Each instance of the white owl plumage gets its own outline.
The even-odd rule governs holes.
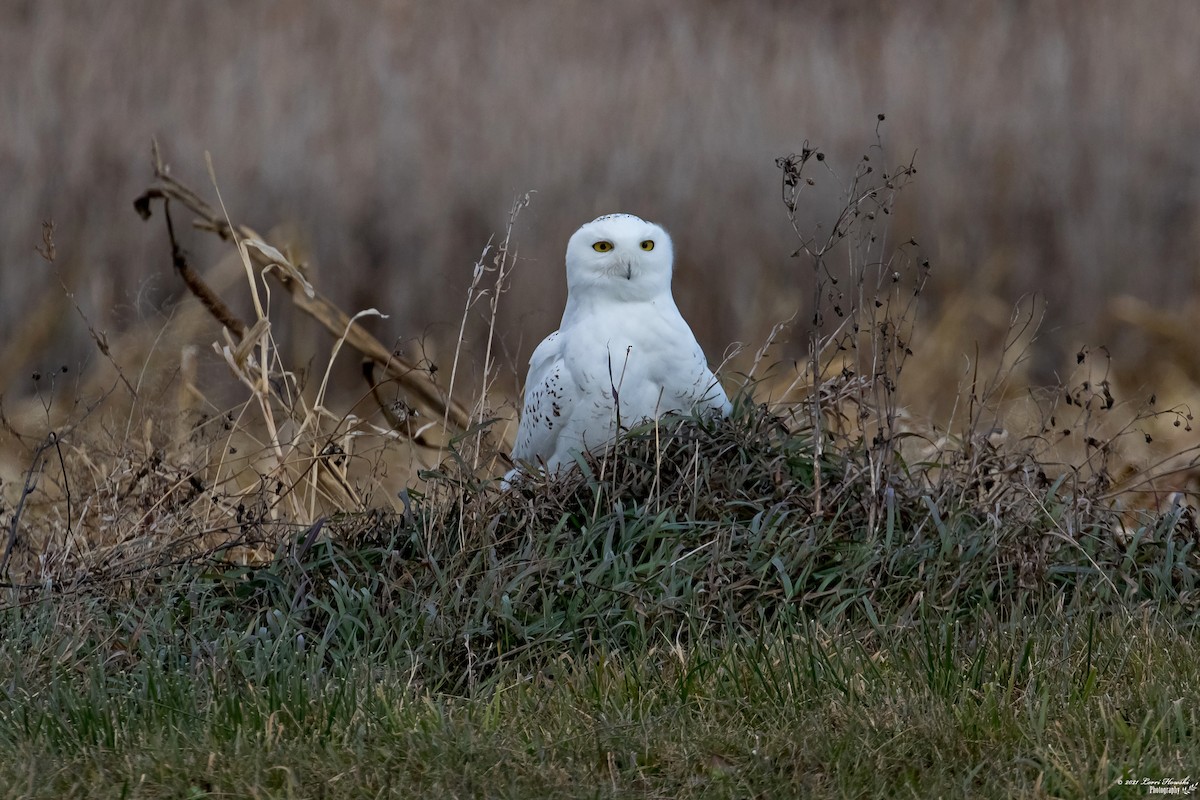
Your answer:
[[[531,356],[519,429],[512,455],[515,462],[542,466],[552,473],[574,462],[575,453],[606,445],[620,429],[671,412],[701,412],[712,408],[726,416],[732,408],[728,397],[709,367],[702,350],[676,306],[671,293],[673,250],[671,239],[662,227],[629,214],[604,215],[580,227],[569,240],[566,255],[568,298],[559,329],[544,339]]]

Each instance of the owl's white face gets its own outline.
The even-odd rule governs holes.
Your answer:
[[[670,292],[673,252],[671,239],[661,226],[627,214],[614,214],[600,217],[582,226],[569,240],[566,256],[568,290],[574,296],[577,292],[598,293],[626,300],[647,299],[663,291]]]

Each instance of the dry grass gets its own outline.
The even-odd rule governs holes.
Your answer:
[[[454,434],[471,428],[472,414],[437,384],[427,368],[385,348],[361,327],[360,320],[380,313],[371,309],[349,316],[325,299],[293,259],[245,226],[236,225],[182,184],[156,159],[154,184],[136,203],[147,219],[157,203],[166,222],[175,270],[198,302],[162,328],[148,352],[131,336],[118,351],[89,325],[107,368],[87,377],[73,407],[55,409],[53,390],[22,407],[16,423],[6,418],[4,441],[9,464],[27,463],[23,477],[9,476],[4,496],[13,506],[0,572],[18,575],[17,582],[51,587],[74,584],[92,574],[126,574],[218,552],[237,561],[262,563],[271,559],[274,545],[298,525],[318,534],[331,513],[358,513],[395,503],[418,469],[437,464]],[[291,306],[307,314],[335,336],[323,371],[313,376],[287,362],[273,334],[275,287]],[[209,271],[215,286],[193,269],[175,235],[170,203],[199,215],[193,225],[230,241],[238,257]],[[245,399],[229,408],[217,404],[198,377],[196,338],[202,313],[220,322],[220,337],[210,344]],[[359,394],[376,402],[374,423],[349,410],[335,411],[329,403],[331,370],[344,349],[362,358],[368,385]],[[250,323],[241,320],[222,297],[231,263],[241,272],[254,313]],[[57,248],[48,226],[42,256],[53,268]],[[127,374],[130,356],[145,358],[133,381]]]

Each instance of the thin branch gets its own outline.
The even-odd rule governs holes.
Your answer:
[[[450,429],[461,432],[470,428],[470,414],[464,406],[450,398],[433,382],[427,370],[388,349],[337,306],[321,294],[291,265],[282,263],[269,252],[274,249],[269,244],[264,248],[247,246],[246,251],[255,266],[266,271],[287,290],[294,305],[370,360],[381,366],[387,378],[395,380],[409,396],[425,407],[431,419],[443,418]],[[213,232],[227,241],[249,240],[266,243],[265,239],[248,226],[228,222],[192,190],[174,178],[162,162],[156,144],[154,150],[155,183],[134,201],[135,210],[146,220],[151,216],[151,205],[154,200],[177,201],[200,217],[194,224],[197,228]],[[213,293],[204,294],[206,288],[197,275],[192,278],[178,264],[173,242],[173,262],[188,286],[222,324],[236,333],[238,324],[230,314],[221,313],[223,306]]]

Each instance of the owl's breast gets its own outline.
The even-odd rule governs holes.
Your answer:
[[[589,429],[609,423],[619,415],[621,424],[625,426],[672,411],[689,411],[707,389],[711,374],[693,334],[671,303],[669,307],[648,303],[624,305],[610,314],[596,314],[580,319],[567,336],[564,358],[576,380],[590,418]]]

